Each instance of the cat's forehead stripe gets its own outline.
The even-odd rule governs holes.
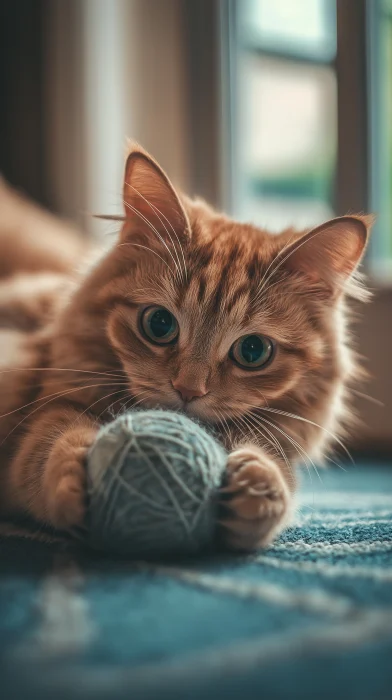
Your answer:
[[[248,279],[250,283],[254,282],[260,278],[260,272],[261,264],[259,260],[253,255],[250,260],[246,266],[246,271]]]
[[[237,303],[243,302],[244,299],[248,299],[249,295],[249,286],[245,283],[237,289],[234,289],[232,293],[227,300],[227,312],[231,312]]]
[[[205,275],[202,271],[199,277],[199,286],[197,298],[199,304],[202,304],[204,300],[206,289],[207,283]]]
[[[213,285],[215,287],[213,295],[211,297],[211,309],[212,313],[217,314],[223,302],[227,295],[230,287],[234,282],[232,274],[233,260],[230,258],[221,269],[217,283]]]
[[[256,293],[265,266],[258,257],[246,246],[242,245],[233,245],[227,253],[220,245],[214,251],[209,243],[206,250],[202,247],[196,248],[191,257],[190,276],[198,284],[197,298],[199,305],[205,304],[208,300],[211,313],[217,313],[225,304],[227,312],[231,310],[244,295],[250,300]]]
[[[237,268],[233,271],[230,263],[227,261],[223,267],[216,262],[208,268],[195,273],[191,276],[187,290],[182,294],[177,294],[177,303],[181,306],[185,301],[196,309],[203,312],[203,318],[215,318],[222,313],[247,316],[250,312],[251,298],[251,289],[245,273]]]

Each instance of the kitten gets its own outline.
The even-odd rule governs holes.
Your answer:
[[[85,509],[85,457],[101,423],[110,420],[115,410],[125,406],[160,407],[181,411],[216,428],[229,451],[226,482],[222,495],[222,532],[227,546],[246,551],[266,545],[288,523],[293,501],[296,463],[321,457],[329,447],[345,416],[346,387],[356,368],[346,329],[346,297],[364,298],[355,274],[367,241],[370,219],[360,215],[336,218],[308,232],[285,231],[278,235],[233,221],[199,201],[178,194],[158,164],[141,147],[134,147],[127,158],[124,185],[125,214],[119,239],[92,267],[77,277],[73,270],[80,262],[77,252],[57,277],[53,266],[51,302],[30,326],[8,331],[2,347],[12,347],[12,358],[1,361],[10,371],[0,374],[1,509],[3,514],[27,513],[38,520],[64,530],[83,524]],[[47,294],[48,279],[31,274],[29,292],[25,292],[26,308]],[[20,276],[3,281],[2,285],[16,284],[20,302]],[[11,304],[12,291],[9,286],[6,307]]]

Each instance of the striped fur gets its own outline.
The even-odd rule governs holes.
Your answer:
[[[319,459],[334,441],[348,412],[346,406],[347,385],[357,371],[347,329],[346,303],[348,296],[365,297],[355,273],[366,243],[370,220],[363,216],[341,217],[307,233],[289,229],[276,236],[254,226],[236,223],[199,200],[191,200],[176,192],[165,174],[150,156],[137,146],[128,155],[124,186],[125,214],[117,243],[76,277],[72,265],[63,264],[58,286],[50,279],[50,310],[29,320],[28,332],[20,327],[22,355],[19,372],[0,379],[5,391],[11,382],[15,397],[1,399],[1,409],[8,417],[0,426],[4,463],[1,494],[3,510],[25,512],[63,529],[82,522],[84,511],[83,460],[100,424],[123,406],[162,407],[185,411],[192,416],[214,426],[230,450],[223,527],[229,545],[249,549],[268,542],[288,521],[295,484],[294,466],[299,461]],[[163,305],[176,316],[180,330],[177,344],[165,346],[151,345],[140,332],[138,319],[141,309],[154,304]],[[230,346],[242,335],[260,333],[274,340],[276,352],[267,368],[249,372],[234,364],[229,355]],[[185,404],[173,385],[177,383],[205,394]],[[33,272],[26,307],[43,286],[42,274]],[[19,271],[10,270],[10,285]],[[35,362],[34,387],[29,380]]]

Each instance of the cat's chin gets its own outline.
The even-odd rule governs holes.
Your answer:
[[[216,422],[216,418],[213,413],[201,405],[198,406],[196,402],[195,406],[191,403],[185,403],[180,409],[180,411],[192,418],[198,419],[202,421],[212,423]]]

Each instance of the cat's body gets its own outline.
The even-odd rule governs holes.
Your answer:
[[[9,267],[0,286],[0,340],[2,347],[0,386],[0,514],[27,513],[62,530],[84,524],[84,459],[100,425],[125,406],[162,407],[185,411],[191,416],[215,425],[230,452],[225,498],[226,512],[223,527],[229,545],[247,550],[267,543],[288,521],[295,484],[295,464],[308,456],[319,458],[338,429],[344,414],[344,392],[355,367],[345,334],[345,293],[357,294],[359,288],[350,279],[360,259],[367,237],[367,221],[362,217],[342,217],[306,234],[287,231],[276,237],[254,227],[237,224],[199,202],[178,196],[156,163],[139,148],[128,157],[124,193],[126,215],[119,240],[86,272],[74,273],[80,266],[80,250],[67,251],[61,267],[58,262],[28,270]]]

